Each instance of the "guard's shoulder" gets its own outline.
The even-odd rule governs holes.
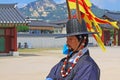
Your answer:
[[[67,58],[63,58],[59,61],[61,62],[65,62],[63,61]]]

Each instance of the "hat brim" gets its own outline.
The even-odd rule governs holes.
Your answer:
[[[83,33],[78,33],[66,34],[60,34],[59,36],[55,36],[55,38],[62,38],[72,36],[76,35],[89,34],[98,34],[98,32],[81,32]]]

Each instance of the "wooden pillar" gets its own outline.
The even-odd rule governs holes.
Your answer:
[[[11,46],[10,51],[17,51],[17,32],[16,27],[12,27],[11,30],[11,37],[10,38],[11,42]]]
[[[17,51],[17,30],[15,26],[14,29],[14,51]]]
[[[118,31],[118,46],[120,46],[120,28]]]
[[[102,31],[101,41],[102,40],[105,45],[104,34],[104,28]]]
[[[115,28],[114,31],[114,37],[113,35],[114,41],[114,47],[116,44],[116,34],[117,30]]]
[[[103,40],[105,45],[107,46],[110,39],[110,31],[108,29],[104,29],[103,33],[104,35],[102,37]]]
[[[5,52],[8,53],[9,53],[11,46],[10,47],[11,43],[10,36],[9,37],[10,33],[9,29],[10,31],[10,29],[8,27],[4,29],[5,33],[4,35],[5,37]]]

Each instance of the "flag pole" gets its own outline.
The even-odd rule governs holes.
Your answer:
[[[76,12],[77,18],[81,25],[81,22],[82,24],[81,13],[80,12],[78,0],[76,0]]]
[[[71,11],[69,5],[68,0],[66,0],[68,11],[68,18],[69,20],[73,18],[71,16]]]

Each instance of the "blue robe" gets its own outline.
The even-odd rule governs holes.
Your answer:
[[[68,75],[69,76],[64,77],[64,79],[61,75],[61,71],[60,73],[61,69],[62,65],[63,67],[63,63],[65,59],[64,57],[58,64],[57,64],[52,68],[50,72],[46,78],[46,80],[100,80],[100,70],[96,63],[95,64],[94,60],[90,57],[89,52],[88,50],[84,55],[81,56],[79,60],[75,66]],[[70,65],[68,62],[68,67]]]

